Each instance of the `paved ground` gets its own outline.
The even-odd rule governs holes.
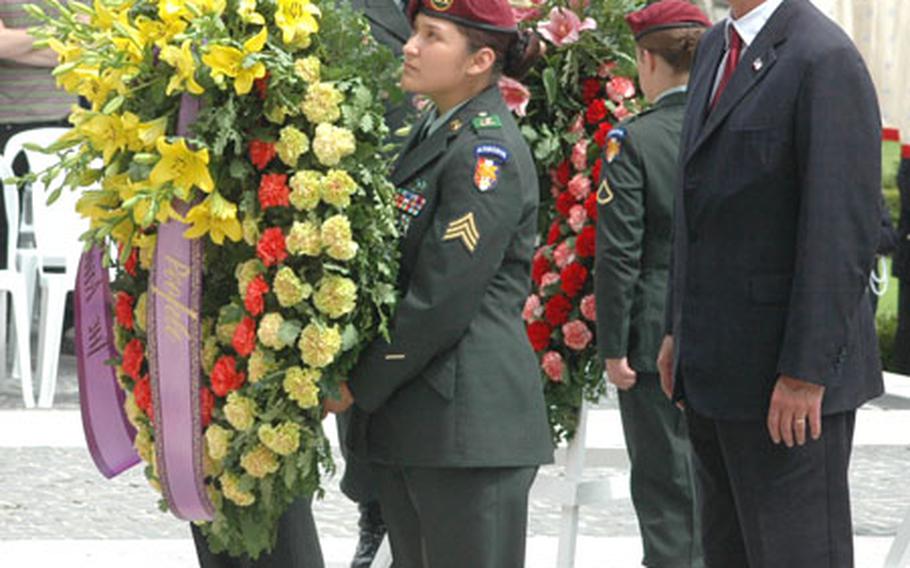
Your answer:
[[[64,416],[71,424],[78,425],[74,410],[78,408],[74,357],[64,355],[61,361],[61,378],[54,410],[47,413],[11,412],[22,408],[18,382],[7,379],[0,380],[0,413],[8,417],[22,416],[21,429],[5,435],[6,442],[0,449],[0,554],[26,555],[30,544],[47,554],[67,542],[79,542],[82,549],[93,551],[113,550],[117,542],[148,542],[149,546],[174,547],[175,554],[192,557],[186,525],[157,511],[155,496],[137,468],[112,481],[105,480],[95,469],[85,449],[71,443],[9,444],[9,436],[28,438],[31,428],[37,428],[33,416]],[[893,537],[904,515],[910,510],[910,492],[905,485],[910,464],[910,446],[890,443],[857,446],[851,472],[856,533],[859,537]],[[602,508],[583,509],[580,522],[581,552],[599,542],[625,543],[625,567],[637,554],[637,527],[633,510],[628,500],[618,500]],[[338,491],[336,482],[328,481],[326,498],[314,505],[321,535],[334,556],[344,558],[356,535],[356,508]],[[530,517],[531,547],[555,553],[555,538],[559,532],[559,507],[543,499],[533,499]],[[863,414],[876,419],[892,416],[910,417],[905,400],[895,398],[881,400]],[[624,464],[586,469],[586,477],[608,477],[623,474]],[[870,556],[880,557],[887,548],[887,538],[863,540]],[[558,477],[562,469],[552,466],[541,470],[541,477]],[[529,565],[549,566],[544,563],[529,560]],[[865,563],[858,557],[858,566],[881,565]],[[164,566],[184,566],[175,560]],[[79,437],[77,432],[69,431],[68,438]],[[897,427],[910,426],[910,419]]]

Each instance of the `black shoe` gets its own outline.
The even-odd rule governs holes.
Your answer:
[[[378,501],[373,501],[366,504],[357,504],[360,513],[359,526],[359,540],[352,563],[350,568],[370,568],[371,565],[386,534],[387,530],[381,515],[381,511]]]

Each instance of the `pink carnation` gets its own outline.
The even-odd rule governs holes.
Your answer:
[[[587,138],[581,138],[573,147],[571,158],[571,162],[577,171],[584,171],[587,167],[587,152],[589,143]]]
[[[594,19],[589,17],[582,21],[574,11],[563,8],[553,8],[549,15],[549,20],[538,23],[537,30],[540,35],[558,47],[577,42],[580,38],[580,32],[596,29],[597,25]]]
[[[553,252],[553,259],[557,266],[560,270],[564,268],[569,264],[574,261],[576,257],[574,251],[569,246],[568,242],[566,241],[560,243]]]
[[[541,305],[540,296],[533,294],[526,299],[522,315],[523,320],[528,323],[537,319],[544,313]]]
[[[588,347],[593,339],[593,334],[585,323],[579,320],[574,320],[563,325],[562,330],[564,338],[564,343],[571,349],[577,351],[581,351]]]
[[[546,295],[544,291],[548,287],[560,283],[560,277],[559,273],[555,272],[548,272],[541,277],[541,283],[540,285],[541,295]]]
[[[585,200],[591,191],[591,183],[590,179],[586,174],[581,173],[576,175],[569,181],[568,188],[569,192],[578,200],[581,201]]]
[[[579,113],[576,117],[569,129],[569,134],[579,134],[584,132],[585,123],[583,113]]]
[[[502,75],[499,81],[499,88],[503,98],[508,108],[515,114],[520,117],[526,116],[527,107],[530,100],[530,92],[527,87],[517,80]]]
[[[634,97],[635,93],[635,85],[629,78],[623,77],[615,77],[607,83],[606,89],[609,97],[614,103],[620,103],[624,100]]]
[[[583,317],[592,322],[596,322],[596,300],[594,294],[587,295],[589,296],[584,297],[581,303],[580,308]]]
[[[550,351],[543,356],[541,365],[544,372],[552,382],[560,383],[563,382],[563,378],[565,367],[563,359],[560,353],[554,351]]]
[[[574,205],[570,210],[569,217],[567,222],[570,228],[576,233],[580,233],[588,219],[586,208],[582,205]]]
[[[619,104],[612,113],[619,120],[624,120],[629,117],[633,114],[622,104]]]

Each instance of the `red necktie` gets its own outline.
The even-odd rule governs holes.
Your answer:
[[[737,32],[734,26],[730,24],[729,28],[730,34],[728,52],[721,79],[711,104],[711,111],[716,107],[721,96],[731,79],[739,63],[743,44],[742,39]]]

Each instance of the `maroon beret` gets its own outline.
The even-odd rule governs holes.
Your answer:
[[[708,17],[696,6],[686,0],[661,0],[626,16],[626,21],[633,33],[637,41],[647,34],[658,31],[670,29],[694,27],[706,28],[712,25]]]
[[[410,0],[407,12],[408,17],[412,24],[418,12],[422,12],[429,16],[447,19],[462,25],[495,32],[517,32],[517,23],[511,6],[507,0]]]

